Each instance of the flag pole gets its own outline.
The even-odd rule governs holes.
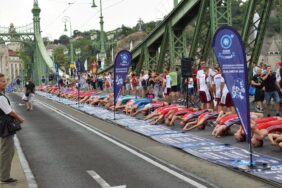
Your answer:
[[[253,166],[253,150],[251,140],[249,144],[250,156],[250,168],[254,167]]]

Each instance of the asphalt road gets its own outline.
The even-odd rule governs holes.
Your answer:
[[[132,132],[77,111],[68,107],[38,96],[33,111],[26,111],[19,96],[13,94],[9,96],[12,99],[15,110],[23,115],[26,121],[23,125],[23,129],[18,135],[22,147],[39,187],[46,188],[81,188],[117,186],[135,188],[156,188],[207,187],[271,187],[271,185],[252,177],[248,177],[241,174],[196,158],[176,149],[165,146],[141,135]],[[50,105],[51,108],[60,109],[63,113],[57,113],[44,104]],[[108,138],[103,133],[101,138],[101,130],[112,138]],[[77,118],[81,122],[75,122]],[[85,124],[90,127],[84,128]]]

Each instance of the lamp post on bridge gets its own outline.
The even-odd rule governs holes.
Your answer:
[[[100,0],[100,49],[99,58],[101,61],[101,68],[104,69],[104,65],[106,57],[105,46],[104,36],[104,32],[103,23],[104,25],[102,10],[102,1]],[[92,6],[90,7],[95,8],[98,6],[95,4],[95,0],[92,0]]]
[[[74,64],[74,53],[72,39],[71,40],[72,35],[72,31],[71,18],[67,16],[64,16],[62,20],[64,24],[64,30],[65,32],[69,31],[67,29],[67,22],[69,23],[70,37],[70,66],[71,68]]]

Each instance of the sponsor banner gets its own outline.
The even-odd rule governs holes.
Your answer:
[[[238,115],[240,119],[244,129],[247,137],[247,141],[250,142],[251,137],[250,124],[250,116],[248,88],[248,74],[246,58],[245,49],[240,35],[233,27],[227,26],[221,26],[216,32],[213,39],[213,44],[212,44],[216,58],[221,69],[227,87],[232,97],[233,102]]]
[[[132,56],[130,52],[126,50],[121,50],[116,56],[114,66],[114,103],[115,105],[119,96],[127,75],[128,74],[128,70],[131,65]]]

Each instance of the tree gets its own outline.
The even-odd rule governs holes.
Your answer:
[[[58,43],[59,41],[59,43],[64,45],[68,45],[70,41],[69,37],[65,35],[61,35],[63,36],[60,36]]]

